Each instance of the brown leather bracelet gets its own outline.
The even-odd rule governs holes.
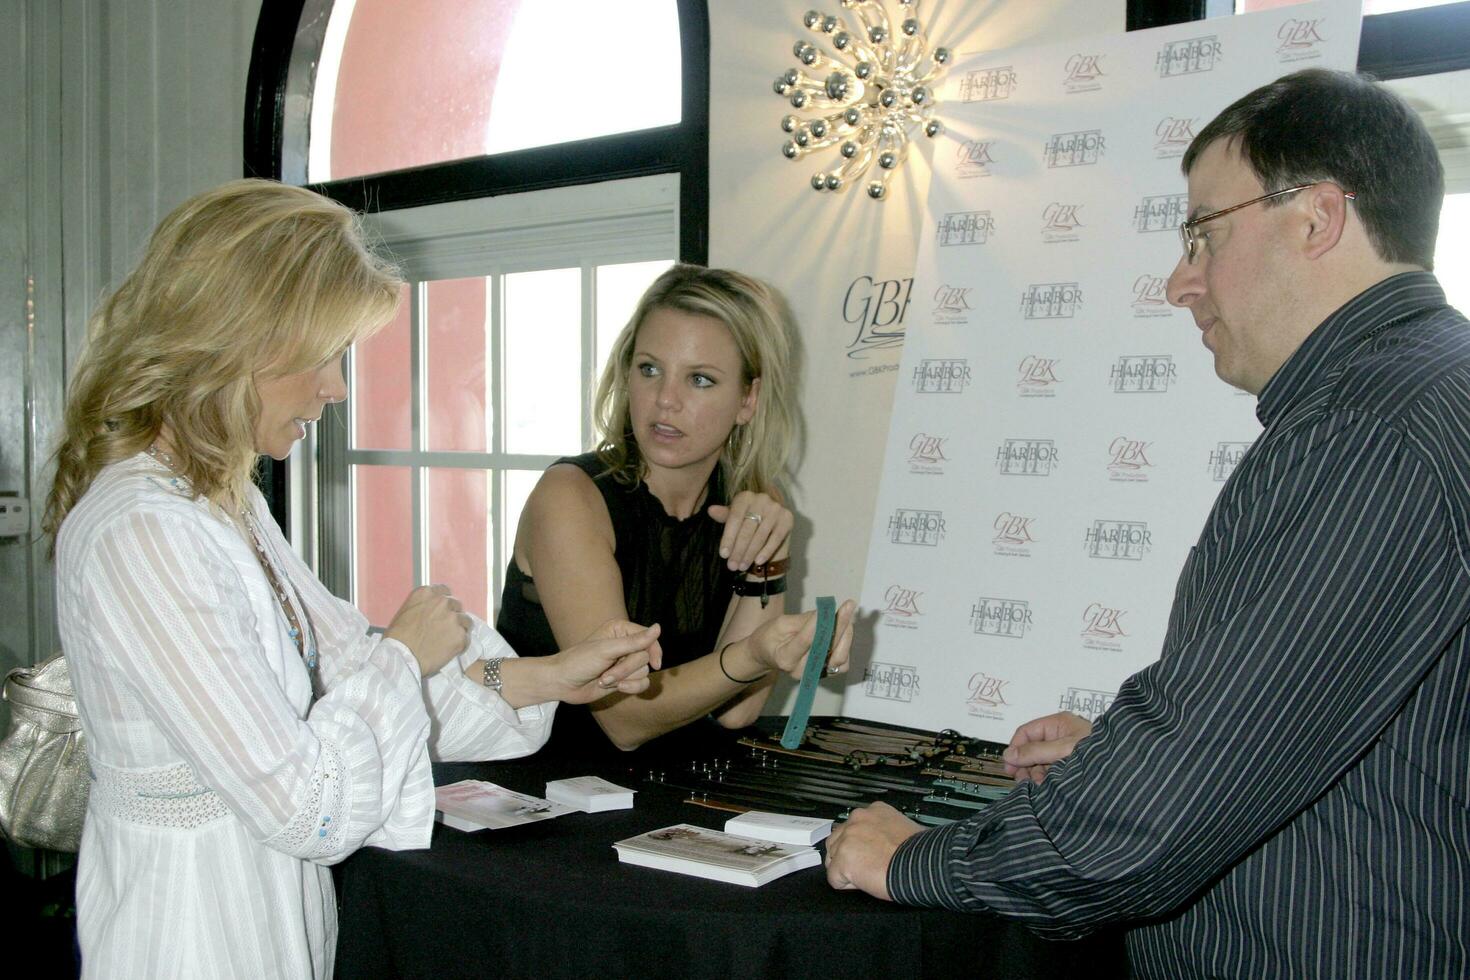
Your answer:
[[[775,578],[787,573],[790,563],[790,556],[784,558],[776,559],[763,564],[756,564],[747,569],[745,574],[749,577],[755,577],[764,579]]]

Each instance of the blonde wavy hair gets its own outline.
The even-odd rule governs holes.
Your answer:
[[[253,433],[260,410],[255,381],[317,368],[392,319],[403,283],[396,269],[367,249],[357,217],[346,208],[304,188],[254,179],[234,181],[181,203],[157,228],[140,263],[89,320],[87,344],[73,371],[43,526],[52,537],[104,466],[145,450],[168,424],[174,463],[195,493],[233,510],[240,506],[258,458]]]
[[[747,387],[757,378],[762,380],[755,413],[747,424],[733,426],[720,461],[723,484],[729,497],[743,490],[770,493],[785,470],[797,438],[796,392],[799,373],[795,324],[787,302],[770,285],[735,271],[678,263],[661,275],[644,293],[633,315],[613,345],[594,399],[594,418],[598,435],[597,458],[620,483],[631,486],[646,476],[632,432],[628,388],[637,333],[653,309],[668,309],[713,318],[727,326],[741,356],[743,383]]]

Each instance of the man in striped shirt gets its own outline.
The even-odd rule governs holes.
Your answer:
[[[926,831],[881,804],[859,812],[829,841],[829,881],[900,902],[999,913],[1053,937],[1075,937],[1110,923],[1125,925],[1132,969],[1140,977],[1470,977],[1470,425],[1470,331],[1430,273],[1444,182],[1436,150],[1413,110],[1380,86],[1347,74],[1313,70],[1290,75],[1243,97],[1201,131],[1183,160],[1192,212],[1181,233],[1184,254],[1169,281],[1169,300],[1190,309],[1222,379],[1256,395],[1263,433],[1225,485],[1181,574],[1160,659],[1125,682],[1111,708],[1092,725],[1072,715],[1051,716],[1021,727],[1006,756],[1024,782],[1006,798],[970,820]]]

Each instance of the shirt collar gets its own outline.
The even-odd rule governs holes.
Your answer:
[[[1311,390],[1324,375],[1380,330],[1428,308],[1445,305],[1444,292],[1432,273],[1416,271],[1394,275],[1366,289],[1326,318],[1307,338],[1265,385],[1258,399],[1256,414],[1263,427],[1282,415],[1300,396]]]

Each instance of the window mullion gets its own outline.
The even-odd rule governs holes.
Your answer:
[[[584,261],[581,267],[582,288],[581,293],[582,302],[581,381],[582,430],[581,435],[581,449],[585,451],[592,446],[593,424],[592,420],[594,375],[595,369],[597,325],[595,321],[596,301],[595,289],[596,277],[596,267],[593,263]]]
[[[428,576],[425,492],[427,480],[427,469],[421,464],[426,442],[424,405],[427,397],[425,343],[426,336],[425,327],[427,311],[427,284],[419,281],[411,291],[411,313],[409,337],[410,377],[410,444],[414,458],[410,471],[411,501],[411,549],[414,586],[427,584]]]
[[[505,449],[505,421],[506,415],[504,373],[503,300],[504,276],[498,268],[490,274],[487,280],[489,320],[490,368],[487,372],[487,400],[491,413],[489,429],[491,456],[490,470],[489,531],[487,537],[489,596],[487,605],[493,622],[498,600],[503,591],[503,579],[508,560],[504,543],[506,484],[503,460]]]
[[[355,376],[355,352],[349,349],[345,369],[350,396],[347,402],[327,405],[316,431],[319,446],[318,465],[318,493],[319,575],[323,583],[335,594],[355,601],[353,546],[355,539],[354,515],[355,511],[351,468],[347,461],[351,438],[353,405],[351,385]]]

